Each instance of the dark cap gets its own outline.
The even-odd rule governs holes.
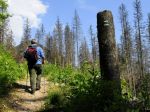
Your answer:
[[[31,42],[31,44],[37,44],[37,40],[36,39],[32,39]]]

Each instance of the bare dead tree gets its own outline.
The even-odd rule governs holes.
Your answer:
[[[134,11],[135,26],[134,25],[135,29],[135,39],[136,43],[137,57],[137,61],[139,69],[140,79],[143,77],[144,73],[143,58],[143,46],[142,39],[143,41],[142,36],[142,19],[143,15],[142,17],[141,1],[139,0],[135,0],[134,5],[135,13]]]
[[[58,44],[57,42],[58,45],[59,55],[59,64],[60,66],[64,66],[64,53],[63,40],[63,31],[62,22],[61,24],[60,20],[58,16],[55,26],[56,33],[55,31]]]
[[[112,102],[117,98],[115,97],[116,95],[121,96],[121,90],[120,77],[119,66],[117,50],[116,45],[115,38],[115,34],[113,18],[111,11],[106,10],[102,12],[99,12],[97,15],[97,23],[98,37],[100,53],[100,62],[101,76],[104,83],[108,83],[103,87],[102,93],[101,93],[103,97],[107,98],[111,98],[111,102],[107,105],[111,106]],[[112,84],[113,82],[113,86]]]
[[[71,30],[68,24],[65,26],[64,34],[65,42],[65,60],[66,66],[73,66],[73,61],[72,63],[73,59],[73,54],[74,56],[73,50],[74,46],[73,41],[73,35]]]
[[[74,39],[75,49],[74,47],[75,51],[75,66],[78,66],[79,68],[79,45],[80,47],[79,43],[81,31],[81,25],[80,18],[77,12],[77,10],[75,10],[73,21],[73,33]]]

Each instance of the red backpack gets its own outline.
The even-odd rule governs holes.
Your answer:
[[[26,51],[26,58],[28,62],[28,64],[32,65],[36,64],[36,63],[38,59],[38,57],[36,47],[29,46],[27,50]]]

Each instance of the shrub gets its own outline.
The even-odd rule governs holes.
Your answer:
[[[9,86],[12,84],[21,77],[25,75],[23,75],[24,73],[24,69],[22,65],[20,65],[17,63],[16,62],[13,58],[10,53],[5,50],[1,45],[0,48],[0,85]]]
[[[65,95],[66,93],[65,89],[66,90],[65,88],[62,88],[58,86],[56,86],[52,88],[49,92],[47,100],[46,100],[44,112],[49,111],[47,112],[51,111],[55,111],[58,112],[62,110],[65,110],[65,107],[67,100]]]

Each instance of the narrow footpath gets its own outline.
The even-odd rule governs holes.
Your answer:
[[[26,87],[26,82],[25,80],[21,81],[18,81],[15,86],[15,89],[10,93],[10,97],[9,102],[10,105],[14,111],[15,112],[36,112],[43,108],[44,108],[44,102],[48,95],[48,91],[50,87],[49,86],[49,82],[46,80],[48,79],[42,78],[41,83],[41,89],[35,92],[35,93],[33,96],[26,88],[28,87],[29,89],[29,83],[30,85],[29,81],[27,81],[27,85]]]

